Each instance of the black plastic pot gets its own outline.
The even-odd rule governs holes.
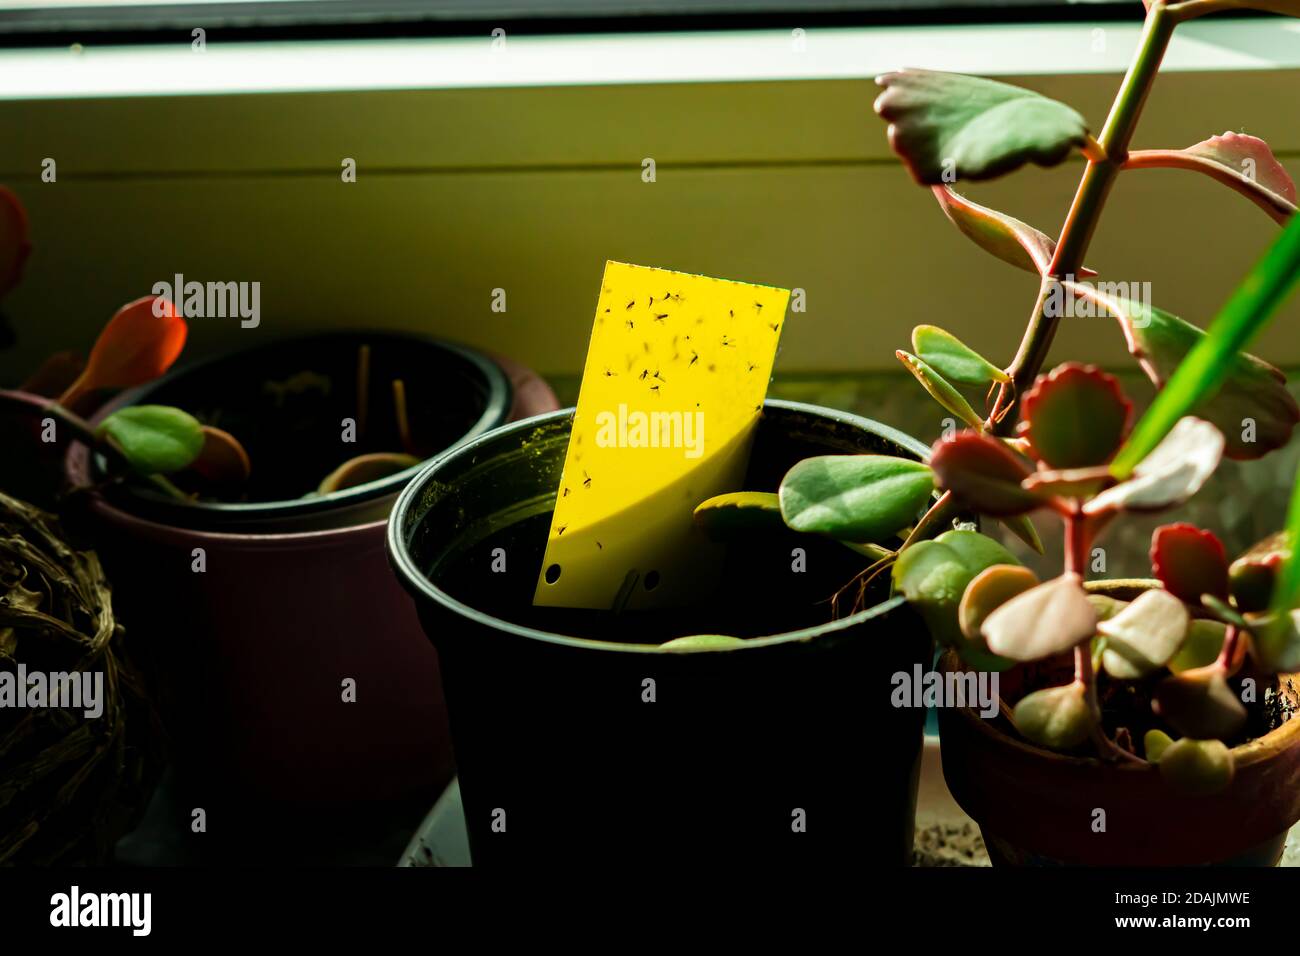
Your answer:
[[[910,855],[924,711],[890,706],[891,675],[931,661],[930,636],[901,599],[886,600],[832,622],[827,599],[864,567],[863,559],[832,541],[785,533],[728,549],[722,584],[713,600],[684,610],[621,614],[533,607],[531,603],[571,424],[571,409],[506,426],[443,456],[420,473],[400,496],[389,523],[389,557],[417,605],[424,629],[438,649],[475,865],[609,863],[616,865],[827,861],[904,866]],[[865,419],[807,405],[770,401],[761,418],[745,488],[774,490],[790,465],[811,454],[870,452],[922,457],[927,449],[905,435]],[[695,632],[754,637],[732,650],[673,654],[654,645]],[[806,548],[806,572],[792,570],[792,548]],[[506,550],[506,572],[492,572],[494,548]]]

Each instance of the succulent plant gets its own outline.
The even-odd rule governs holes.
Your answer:
[[[92,397],[152,382],[167,372],[183,352],[189,326],[172,302],[151,294],[120,307],[101,331],[85,360],[73,352],[61,352],[49,357],[18,391],[0,390],[0,403],[52,422],[105,456],[112,480],[142,480],[170,497],[192,501],[198,492],[239,493],[251,474],[250,457],[235,435],[202,422],[179,408],[156,405],[136,405],[118,409],[94,427],[75,411]],[[347,460],[325,477],[311,494],[327,494],[395,474],[418,463],[409,426],[404,381],[392,381],[394,412],[405,451],[362,454]],[[0,186],[0,299],[18,283],[31,249],[26,212],[13,192]],[[357,418],[363,430],[367,414],[370,355],[368,346],[362,346],[357,359]],[[167,475],[184,475],[191,490],[182,490]]]
[[[1001,441],[972,429],[938,443],[930,459],[938,484],[975,509],[1002,515],[1045,509],[1056,513],[1065,526],[1063,574],[1041,583],[1012,563],[990,566],[968,582],[956,606],[961,635],[948,640],[969,664],[986,667],[990,653],[1006,662],[1026,663],[1073,655],[1074,675],[1069,683],[1035,689],[1017,701],[1011,716],[1017,731],[1034,744],[1070,751],[1091,739],[1102,757],[1120,760],[1142,759],[1128,743],[1133,735],[1107,733],[1098,696],[1101,680],[1149,681],[1153,724],[1144,735],[1144,752],[1177,786],[1205,793],[1231,780],[1232,754],[1224,742],[1238,738],[1249,716],[1233,679],[1247,667],[1253,680],[1300,667],[1295,589],[1288,591],[1291,531],[1274,536],[1230,564],[1223,543],[1212,533],[1181,522],[1156,528],[1151,547],[1153,575],[1162,585],[1126,602],[1088,591],[1084,584],[1091,547],[1112,520],[1126,512],[1160,510],[1176,506],[1196,492],[1213,473],[1226,447],[1216,426],[1192,416],[1185,417],[1121,479],[1113,465],[1131,437],[1128,431],[1129,404],[1114,378],[1094,367],[1069,363],[1040,377],[1022,402],[1021,447],[1034,466],[1013,472]],[[902,558],[895,564],[895,578],[907,593],[908,566]]]
[[[1075,678],[1064,685],[1032,688],[1011,710],[1016,730],[1034,743],[1068,751],[1090,744],[1104,760],[1142,761],[1132,732],[1107,733],[1098,697],[1098,681],[1151,681],[1152,720],[1140,749],[1177,786],[1204,793],[1227,784],[1233,770],[1228,742],[1240,735],[1247,714],[1231,681],[1246,668],[1257,678],[1300,666],[1295,606],[1300,602],[1300,563],[1289,557],[1300,523],[1300,493],[1287,530],[1228,563],[1222,544],[1209,532],[1176,523],[1158,529],[1152,545],[1153,572],[1162,585],[1124,603],[1086,587],[1090,547],[1111,521],[1127,512],[1163,511],[1193,496],[1225,457],[1257,458],[1288,443],[1300,414],[1279,370],[1244,351],[1300,276],[1300,230],[1294,185],[1262,139],[1230,132],[1178,150],[1129,150],[1136,124],[1176,25],[1208,13],[1245,6],[1300,17],[1300,0],[1149,0],[1142,40],[1100,133],[1094,137],[1080,112],[1034,92],[982,78],[908,69],[882,75],[875,111],[888,125],[889,141],[916,182],[931,189],[943,213],[961,232],[994,257],[1040,277],[1039,288],[1019,349],[1003,368],[940,327],[918,325],[900,362],[963,429],[950,428],[924,464],[876,456],[826,456],[801,462],[786,475],[776,496],[741,493],[703,502],[695,512],[700,527],[717,538],[769,528],[778,514],[791,529],[832,536],[873,559],[859,578],[863,584],[889,572],[894,586],[921,613],[935,638],[976,668],[995,670],[1072,655]],[[1119,173],[1151,168],[1177,168],[1203,173],[1243,194],[1285,228],[1205,330],[1091,278],[1083,257]],[[1028,163],[1056,165],[1077,151],[1086,163],[1073,203],[1056,239],[1011,216],[975,203],[953,187],[1010,173]],[[1159,394],[1138,423],[1116,378],[1093,366],[1070,362],[1040,374],[1059,322],[1070,312],[1114,318],[1131,354]],[[1066,526],[1062,574],[1042,583],[994,540],[952,524],[965,511],[1001,521],[1036,550],[1043,550],[1028,514],[1053,511]]]

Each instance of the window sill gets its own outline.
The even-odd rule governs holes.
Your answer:
[[[499,45],[490,38],[279,42],[215,44],[198,54],[183,34],[174,46],[0,50],[0,100],[351,91],[859,79],[905,65],[997,76],[1024,76],[1123,72],[1141,25],[1112,23],[1102,26],[1083,24],[846,28],[813,29],[806,34],[802,51],[788,30],[508,37]],[[1279,18],[1197,20],[1181,28],[1167,55],[1165,71],[1300,69],[1300,22]]]

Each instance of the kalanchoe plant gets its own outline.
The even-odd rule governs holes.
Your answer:
[[[1254,679],[1300,666],[1300,644],[1288,599],[1273,606],[1277,572],[1286,566],[1276,538],[1229,566],[1222,543],[1213,534],[1182,523],[1157,528],[1151,548],[1154,575],[1164,588],[1147,590],[1129,602],[1086,590],[1084,579],[1092,543],[1113,519],[1127,512],[1149,512],[1174,507],[1196,492],[1214,471],[1225,449],[1224,437],[1210,422],[1186,416],[1121,481],[1112,466],[1128,437],[1130,406],[1114,378],[1091,366],[1068,363],[1039,378],[1023,399],[1020,432],[1032,469],[988,435],[970,429],[936,445],[931,461],[939,486],[984,512],[1003,515],[1050,508],[1065,525],[1063,574],[1044,582],[1013,562],[990,565],[968,580],[957,603],[957,633],[942,633],[968,662],[983,667],[1005,667],[1073,655],[1074,675],[1071,681],[1032,690],[1017,702],[1011,715],[1016,731],[1034,743],[1068,752],[1089,744],[1105,759],[1140,761],[1132,731],[1143,731],[1141,750],[1177,787],[1207,793],[1226,787],[1233,773],[1229,743],[1241,735],[1248,713],[1231,681],[1247,664]],[[1107,729],[1098,693],[1103,681],[1149,681],[1152,713],[1148,726]],[[916,571],[911,552],[895,565],[896,583],[923,598],[933,589]]]
[[[1129,150],[1137,121],[1176,25],[1211,12],[1247,6],[1300,16],[1300,1],[1228,3],[1221,0],[1151,0],[1139,48],[1100,133],[1094,138],[1084,117],[1068,106],[1024,89],[985,79],[921,70],[902,70],[880,76],[876,111],[888,124],[889,141],[917,182],[932,189],[945,215],[968,237],[999,259],[1040,276],[1039,290],[1019,349],[1011,364],[1002,370],[941,328],[925,325],[913,331],[913,352],[898,351],[899,360],[946,410],[978,432],[1008,438],[1017,421],[1016,407],[1039,372],[1060,320],[1069,306],[1084,305],[1085,314],[1113,315],[1142,371],[1160,388],[1204,336],[1199,328],[1155,307],[1110,295],[1079,281],[1095,274],[1082,261],[1113,184],[1122,171],[1165,167],[1202,172],[1245,195],[1278,222],[1286,222],[1296,210],[1296,188],[1262,139],[1228,132],[1180,150]],[[1242,354],[1216,392],[1203,395],[1194,412],[1222,429],[1230,457],[1255,458],[1286,443],[1300,413],[1279,372],[1260,360]],[[1031,163],[1054,166],[1078,150],[1087,163],[1072,205],[1056,240],[1005,213],[976,204],[956,191],[955,184],[990,179]],[[943,498],[921,524],[938,523],[951,517],[954,501]],[[981,389],[988,398],[988,409],[978,413],[960,390],[964,388]],[[1031,544],[1037,545],[1030,526],[1013,517],[1007,523]],[[1255,423],[1249,435],[1242,435],[1243,418]]]
[[[1036,93],[986,79],[920,70],[904,70],[880,76],[876,111],[888,124],[889,141],[917,182],[932,189],[945,215],[966,235],[997,258],[1039,276],[1039,288],[1020,347],[1004,369],[933,324],[915,327],[911,352],[898,350],[897,358],[944,409],[988,442],[964,440],[992,474],[1007,477],[1026,467],[1018,457],[1035,441],[1056,474],[1075,470],[1053,447],[1063,441],[1039,427],[1036,434],[1015,435],[1021,401],[1038,376],[1061,318],[1070,310],[1113,317],[1138,365],[1162,394],[1113,468],[1123,479],[1187,412],[1219,428],[1228,457],[1256,458],[1287,443],[1300,416],[1300,409],[1277,368],[1240,351],[1276,308],[1300,265],[1300,235],[1289,229],[1225,308],[1213,341],[1200,328],[1149,304],[1131,301],[1080,281],[1095,274],[1082,261],[1115,179],[1124,171],[1167,166],[1205,173],[1245,195],[1280,222],[1294,221],[1296,188],[1262,139],[1228,132],[1181,150],[1131,151],[1128,145],[1176,24],[1216,11],[1247,7],[1300,16],[1300,0],[1150,0],[1140,44],[1100,133],[1095,137],[1078,111]],[[833,457],[804,462],[787,476],[778,495],[724,496],[701,505],[696,518],[715,535],[782,516],[791,528],[835,536],[875,559],[860,580],[863,585],[888,568],[908,547],[951,525],[963,502],[951,489],[931,501],[923,465],[879,456]],[[1087,161],[1074,200],[1056,240],[1015,218],[967,200],[952,185],[1002,176],[1030,162],[1052,166],[1076,151]],[[1043,548],[1022,507],[1033,493],[1002,483],[1009,500],[982,500],[983,514],[999,519],[1037,551]],[[1099,443],[1111,439],[1121,423],[1118,418],[1095,424]],[[1050,428],[1068,428],[1066,413],[1057,413]],[[974,395],[984,395],[985,409],[977,412]],[[1182,383],[1170,386],[1181,366]]]
[[[1035,93],[984,79],[909,69],[880,76],[876,112],[889,123],[890,142],[917,182],[932,189],[945,215],[966,235],[997,258],[1041,277],[1020,350],[1003,369],[939,327],[920,325],[899,360],[937,402],[967,428],[937,442],[927,464],[877,456],[833,456],[806,460],[787,473],[777,494],[740,493],[704,501],[695,514],[701,527],[718,538],[775,524],[834,537],[874,559],[859,577],[859,597],[869,582],[889,571],[894,586],[924,618],[932,635],[976,668],[995,670],[1073,657],[1074,680],[1032,689],[1007,714],[1025,739],[1063,751],[1090,747],[1105,760],[1155,762],[1178,787],[1205,792],[1225,787],[1233,772],[1229,744],[1243,733],[1247,713],[1231,682],[1246,669],[1254,679],[1300,668],[1300,642],[1294,610],[1300,602],[1300,562],[1288,557],[1300,528],[1300,490],[1287,532],[1262,543],[1229,565],[1222,545],[1211,533],[1178,523],[1157,530],[1152,547],[1153,572],[1162,585],[1124,603],[1084,586],[1090,546],[1116,517],[1173,508],[1198,491],[1224,457],[1257,458],[1289,441],[1300,412],[1278,369],[1241,351],[1266,322],[1300,275],[1300,230],[1294,185],[1261,139],[1229,132],[1182,150],[1131,151],[1128,144],[1176,24],[1207,13],[1242,5],[1300,16],[1300,0],[1230,3],[1225,0],[1150,0],[1140,46],[1100,134],[1094,137],[1079,112]],[[1095,274],[1082,261],[1113,182],[1124,171],[1160,167],[1200,171],[1242,193],[1286,228],[1205,331],[1149,304],[1127,300],[1080,281]],[[1079,188],[1058,238],[965,198],[952,184],[993,178],[1030,163],[1055,165],[1077,150],[1086,162]],[[1130,403],[1114,378],[1094,367],[1071,362],[1039,375],[1060,319],[1068,313],[1114,317],[1133,357],[1160,394],[1135,427]],[[999,520],[1040,552],[1030,512],[1054,511],[1065,525],[1063,573],[1043,583],[993,539],[951,523],[964,510]],[[1151,681],[1149,726],[1108,729],[1098,691],[1100,682]]]

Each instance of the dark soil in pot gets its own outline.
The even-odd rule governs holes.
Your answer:
[[[930,639],[918,619],[897,599],[833,622],[827,599],[864,567],[864,560],[831,541],[791,535],[754,540],[728,550],[718,591],[699,606],[668,611],[616,613],[532,607],[531,603],[568,436],[569,412],[499,430],[439,461],[407,489],[390,520],[390,555],[417,603],[426,632],[439,649],[475,865],[606,862],[614,865],[826,861],[903,865],[909,860],[923,712],[890,707],[891,675],[929,662]],[[873,422],[809,406],[768,402],[754,447],[746,488],[773,491],[787,468],[808,455],[863,452],[922,455],[924,446]],[[716,632],[753,638],[732,651],[667,654],[655,646],[676,636]],[[806,572],[792,570],[792,548],[806,548]],[[495,548],[505,549],[506,572],[491,571]]]
[[[386,517],[386,507],[366,509],[366,504],[394,495],[418,470],[418,465],[386,478],[324,496],[315,494],[317,485],[337,466],[356,456],[376,452],[404,452],[392,398],[392,380],[404,381],[413,455],[429,457],[504,422],[512,399],[510,385],[500,367],[476,352],[433,339],[391,333],[341,332],[291,339],[224,355],[179,369],[110,403],[107,412],[132,403],[170,405],[184,409],[204,423],[228,431],[245,447],[253,464],[248,482],[233,494],[186,505],[139,484],[109,488],[108,500],[130,512],[169,524],[225,531],[286,531],[336,524],[340,514],[355,521]],[[366,410],[362,421],[357,383],[359,351],[364,346],[370,350]],[[344,419],[358,421],[356,442],[343,441]]]
[[[1055,753],[1022,740],[1004,716],[986,721],[969,708],[944,708],[939,711],[944,776],[956,801],[978,822],[995,865],[1103,865],[1116,866],[1275,865],[1281,855],[1289,829],[1300,817],[1300,721],[1293,716],[1300,699],[1300,675],[1283,675],[1260,684],[1260,701],[1247,707],[1251,719],[1240,739],[1231,742],[1236,770],[1228,789],[1212,795],[1191,795],[1172,788],[1155,765],[1105,763],[1081,749],[1079,754]],[[1102,686],[1103,718],[1110,732],[1124,725],[1137,741],[1151,724],[1149,686],[1139,682],[1109,694]],[[1028,673],[1022,666],[1002,675],[1001,696],[1011,706],[1026,691],[1061,682],[1048,662]],[[1154,581],[1090,582],[1089,589],[1124,600],[1131,599]],[[966,669],[949,651],[942,659],[945,670]]]

